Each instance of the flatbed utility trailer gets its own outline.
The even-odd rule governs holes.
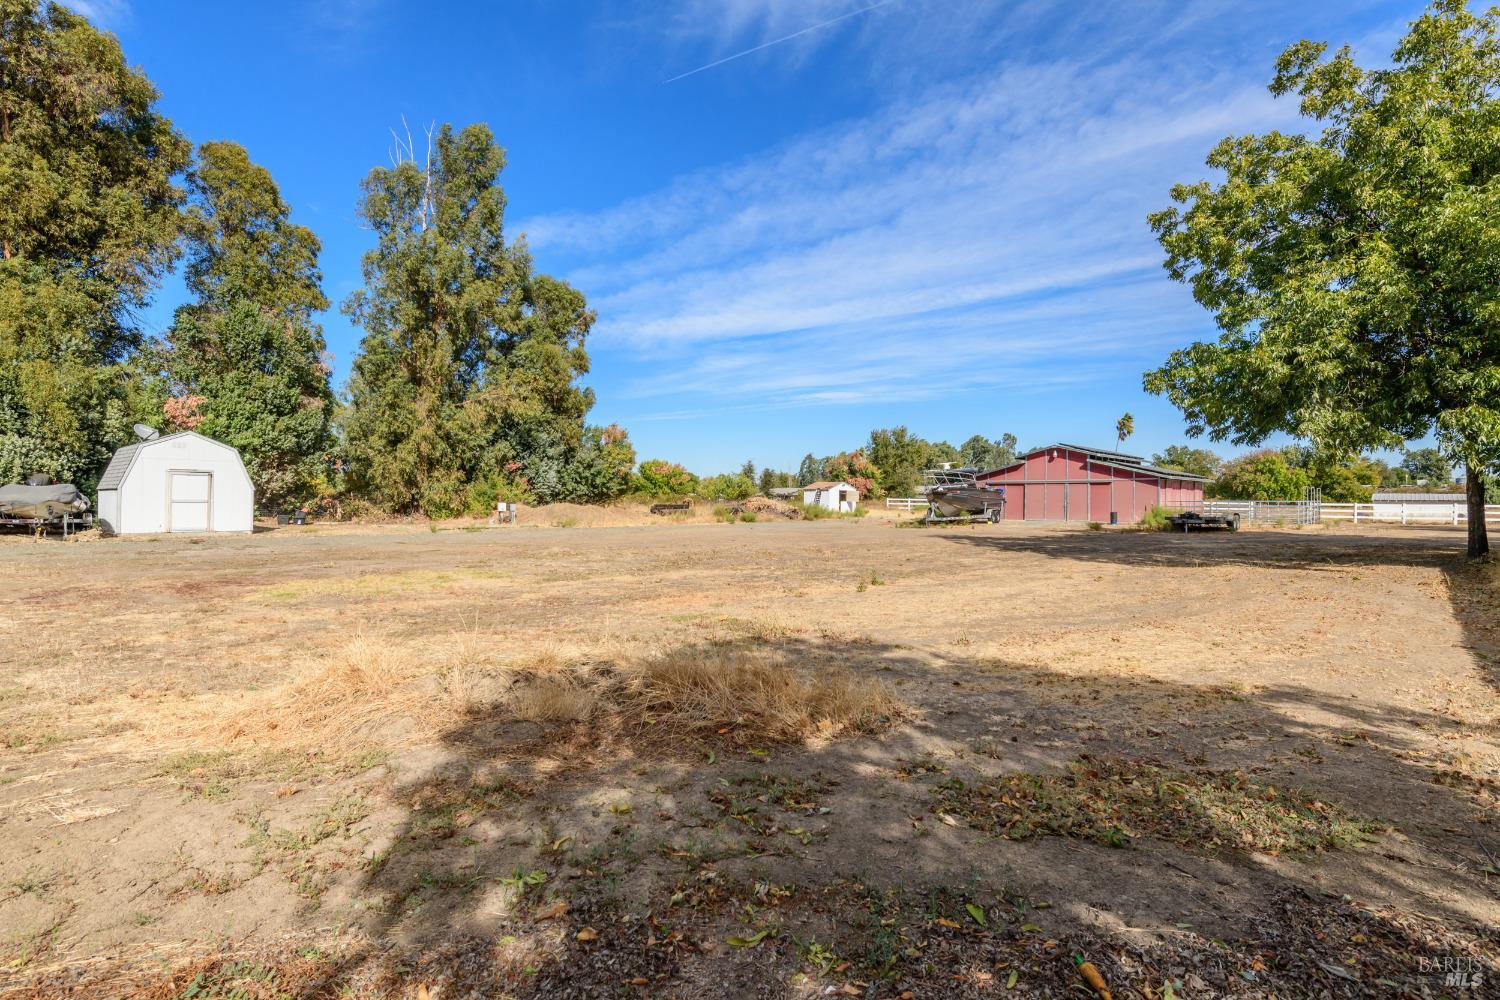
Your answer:
[[[71,533],[92,528],[94,524],[94,515],[90,512],[60,514],[50,517],[23,518],[0,514],[0,528],[30,528],[38,537],[50,529],[60,528],[65,539]]]
[[[1174,528],[1179,528],[1185,533],[1195,529],[1223,529],[1233,532],[1238,530],[1241,516],[1237,513],[1220,514],[1216,513],[1202,513],[1195,511],[1187,511],[1169,516],[1168,520]]]
[[[923,520],[927,524],[950,523],[960,522],[965,523],[972,523],[977,521],[996,523],[1002,519],[1004,503],[1003,499],[993,505],[985,504],[981,511],[966,512],[951,516],[942,514],[936,504],[930,504]]]

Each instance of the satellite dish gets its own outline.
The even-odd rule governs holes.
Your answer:
[[[140,440],[145,441],[153,440],[159,436],[159,431],[151,426],[141,423],[135,423],[133,426],[133,431]]]

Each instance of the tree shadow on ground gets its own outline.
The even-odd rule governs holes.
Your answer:
[[[482,714],[444,732],[441,749],[391,785],[392,799],[411,805],[362,891],[384,902],[368,931],[420,954],[455,937],[490,942],[488,970],[518,996],[607,996],[627,985],[682,996],[790,996],[786,982],[801,969],[822,985],[855,975],[820,970],[816,945],[851,962],[875,995],[952,988],[946,995],[985,995],[986,977],[955,980],[930,959],[941,952],[949,962],[1014,960],[1060,991],[1077,978],[1050,951],[1089,954],[1118,983],[1194,977],[1222,996],[1267,989],[1360,995],[1380,978],[1413,989],[1432,984],[1418,965],[1445,948],[1496,971],[1496,872],[1485,873],[1483,802],[1472,789],[1441,782],[1425,751],[1431,734],[1452,727],[1445,718],[1392,706],[1350,702],[1292,685],[1255,690],[1090,676],[888,645],[788,638],[760,644],[802,671],[842,666],[889,682],[917,711],[882,735],[809,746],[771,746],[729,726],[669,744],[632,747],[587,726],[562,727],[518,743],[505,720]],[[1064,836],[1006,840],[935,813],[936,790],[946,781],[976,782],[1013,772],[1053,773],[1090,758],[1109,758],[1186,773],[1238,772],[1259,787],[1297,787],[1391,829],[1361,848],[1295,856],[1177,845],[1143,834],[1122,849]],[[883,920],[937,943],[931,952],[882,936]],[[1400,547],[1407,559],[1433,559],[1425,546]]]
[[[1129,567],[1190,567],[1243,566],[1317,573],[1355,567],[1429,568],[1440,572],[1453,615],[1464,631],[1464,647],[1470,652],[1476,670],[1491,687],[1500,692],[1500,587],[1493,558],[1475,561],[1465,558],[1461,531],[1415,528],[1378,535],[1330,533],[1326,530],[1217,532],[1067,531],[1022,534],[965,532],[942,532],[943,541],[997,553],[1027,553],[1061,560],[1106,563]]]

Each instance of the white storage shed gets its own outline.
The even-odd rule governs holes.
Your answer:
[[[840,481],[836,482],[820,481],[803,486],[803,501],[805,506],[815,506],[839,512],[853,512],[857,506],[858,490],[847,482]]]
[[[99,483],[96,517],[103,531],[116,535],[173,532],[252,532],[255,491],[237,449],[189,430],[126,445],[116,452]]]

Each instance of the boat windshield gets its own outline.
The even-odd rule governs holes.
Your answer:
[[[936,487],[947,488],[975,488],[979,486],[976,477],[977,470],[973,468],[941,469],[923,470],[924,489],[929,490]]]

